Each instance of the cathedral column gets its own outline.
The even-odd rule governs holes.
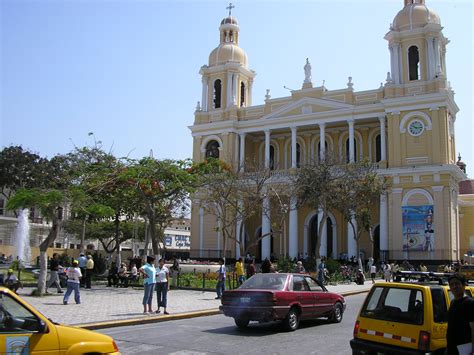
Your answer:
[[[393,45],[394,57],[394,63],[395,71],[392,75],[392,79],[393,79],[395,84],[400,84],[401,82],[401,74],[402,76],[401,69],[401,63],[400,48],[400,44],[397,43]]]
[[[402,227],[403,227],[402,210],[402,198],[403,188],[392,188],[392,192],[391,194],[392,200],[390,204],[392,209],[391,211],[392,217],[391,230],[392,250],[393,254],[389,257],[393,259],[398,259],[407,258],[403,251],[404,237]]]
[[[435,69],[435,74],[438,75],[442,73],[440,57],[439,38],[434,38],[434,44],[433,42],[434,48],[434,53],[435,61],[434,59]]]
[[[253,84],[253,80],[249,80],[248,83],[248,88],[247,105],[248,107],[252,106],[252,100]]]
[[[355,218],[352,218],[352,224],[354,225],[355,231],[353,229],[350,223],[349,222],[347,223],[348,233],[347,232],[348,238],[347,242],[348,248],[348,258],[350,258],[353,256],[357,258],[355,259],[358,259],[357,250],[357,242],[355,238],[357,231],[358,227]]]
[[[388,212],[387,197],[385,193],[380,196],[379,223],[379,229],[380,251],[381,261],[386,261],[388,256],[388,248],[389,250],[388,241]]]
[[[266,191],[265,187],[263,199],[262,218],[262,229],[261,227],[262,236],[266,235],[261,241],[262,248],[261,251],[261,259],[263,260],[266,258],[270,259],[271,249],[271,237],[270,233],[271,231],[270,208],[270,198]]]
[[[204,242],[204,208],[201,206],[200,205],[199,212],[199,255],[202,259],[203,256]]]
[[[353,163],[354,161],[355,163],[354,144],[354,120],[352,119],[347,121],[349,126],[349,162]]]
[[[319,250],[321,258],[323,256],[327,257],[327,222],[322,220],[323,216],[323,212],[322,209],[318,209],[318,231],[319,229],[319,224],[324,223],[322,230],[322,235],[318,237],[321,238],[320,250]]]
[[[239,169],[242,171],[244,171],[245,159],[245,141],[246,133],[240,133],[239,135],[240,139],[239,160]]]
[[[291,168],[296,168],[297,166],[297,156],[296,152],[297,138],[297,128],[295,127],[291,127]]]
[[[453,249],[456,249],[456,245],[453,243],[452,238],[443,238],[442,236],[450,234],[445,232],[445,231],[450,229],[445,227],[444,219],[446,212],[444,209],[443,198],[443,194],[444,186],[432,186],[434,203],[433,210],[433,218],[434,240],[432,241],[434,250],[438,253],[436,256],[437,259],[447,259],[451,258]],[[447,214],[452,216],[450,207]],[[455,223],[455,220],[450,222]]]
[[[428,76],[427,80],[432,80],[434,77],[435,79],[436,69],[434,61],[434,41],[433,43],[434,38],[429,36],[426,40],[427,56],[427,76]]]
[[[266,129],[268,130],[265,130],[265,165],[264,165],[266,169],[269,169],[270,167],[270,130]]]
[[[232,101],[232,105],[238,105],[239,98],[238,97],[238,85],[239,81],[238,79],[239,77],[237,73],[234,73],[232,77],[233,79],[233,84]]]
[[[296,258],[298,254],[298,219],[297,200],[295,196],[292,196],[290,201],[289,222],[289,258]]]
[[[324,160],[326,152],[325,151],[325,123],[321,123],[319,124],[320,134],[320,151],[319,160],[322,161]]]
[[[207,112],[208,110],[208,81],[209,79],[207,77],[203,76],[202,79],[202,98],[201,105],[202,111]]]
[[[379,117],[380,127],[381,147],[381,161],[386,161],[386,133],[385,120],[385,116],[381,116]]]

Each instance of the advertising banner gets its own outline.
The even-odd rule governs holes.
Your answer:
[[[403,249],[406,251],[426,251],[430,252],[434,251],[433,205],[427,205],[423,206],[402,206],[403,230]]]

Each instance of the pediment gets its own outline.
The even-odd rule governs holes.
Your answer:
[[[352,109],[353,105],[348,104],[338,101],[325,99],[311,98],[303,98],[293,102],[291,102],[278,108],[274,111],[267,115],[262,117],[262,119],[275,119],[295,116],[314,113],[323,112]]]

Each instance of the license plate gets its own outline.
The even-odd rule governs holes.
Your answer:
[[[240,300],[242,303],[249,303],[250,301],[250,297],[241,297]]]

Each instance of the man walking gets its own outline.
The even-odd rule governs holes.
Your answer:
[[[474,353],[474,299],[465,295],[465,291],[466,281],[463,275],[456,273],[448,277],[449,286],[454,298],[454,299],[451,303],[448,313],[447,344],[447,355],[470,354]]]
[[[94,262],[92,258],[92,255],[88,254],[87,256],[86,269],[86,277],[85,284],[87,289],[91,289],[91,280],[93,272],[94,266]]]
[[[220,266],[217,272],[218,274],[218,281],[216,287],[216,291],[217,295],[216,299],[220,299],[222,296],[223,291],[225,291],[226,271],[224,263],[224,259],[223,261],[222,257],[219,261]]]
[[[59,279],[58,272],[61,267],[62,270],[62,266],[59,263],[59,257],[58,253],[53,253],[53,257],[50,261],[50,278],[46,287],[46,293],[48,293],[48,288],[49,288],[54,285],[55,285],[57,289],[57,293],[63,293],[63,292],[61,288]]]
[[[84,276],[86,275],[86,268],[87,260],[84,254],[84,253],[81,252],[79,257],[77,261],[78,261],[78,266],[81,272],[81,275]],[[84,277],[80,279],[80,286],[82,286],[83,287],[85,283],[85,277]]]

